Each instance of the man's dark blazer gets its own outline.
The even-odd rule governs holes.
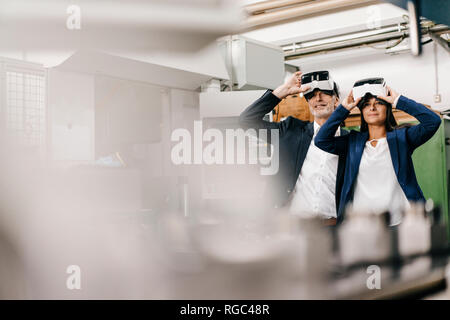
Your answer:
[[[270,200],[269,205],[275,208],[279,208],[287,204],[298,178],[314,133],[313,123],[300,120],[290,116],[283,121],[277,123],[263,120],[264,116],[275,108],[275,107],[281,100],[273,94],[271,90],[267,90],[264,94],[241,113],[239,120],[241,126],[245,129],[252,128],[257,130],[262,129],[268,129],[268,141],[270,144],[270,129],[275,129],[279,130],[279,170],[275,175],[270,176],[266,191],[265,198]],[[345,165],[345,157],[339,157],[335,194],[336,208],[339,208],[339,202],[343,181]],[[340,135],[349,134],[346,130],[341,129]]]
[[[420,104],[403,96],[400,96],[397,105],[397,109],[401,110],[415,117],[421,123],[411,127],[396,129],[387,133],[387,140],[394,169],[398,181],[408,200],[414,202],[418,202],[425,201],[423,194],[417,181],[412,160],[412,155],[415,149],[430,139],[438,129],[441,123],[440,117],[432,111]],[[343,188],[341,193],[340,206],[338,210],[340,217],[343,214],[346,204],[353,200],[354,188],[364,148],[369,136],[368,131],[360,132],[352,130],[349,134],[343,137],[335,137],[334,132],[339,125],[350,113],[347,109],[340,105],[321,128],[315,138],[315,142],[316,146],[323,150],[337,155],[346,157],[346,165]]]

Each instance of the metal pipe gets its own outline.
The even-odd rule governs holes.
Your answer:
[[[392,32],[379,34],[341,41],[337,41],[333,42],[306,48],[299,49],[294,52],[285,54],[285,60],[293,60],[298,58],[302,56],[311,55],[317,53],[334,51],[351,48],[365,46],[365,45],[381,43],[385,41],[397,39],[409,36],[409,30],[402,31]],[[450,32],[450,28],[444,25],[440,25],[433,27],[428,30],[430,34],[440,34]],[[426,35],[427,31],[426,30],[421,32]]]
[[[376,29],[372,30],[362,31],[346,33],[334,36],[334,37],[327,37],[301,42],[290,43],[285,45],[281,45],[282,49],[286,51],[292,51],[292,46],[300,45],[300,48],[312,47],[316,45],[304,45],[314,42],[322,41],[326,41],[326,43],[334,43],[341,40],[336,39],[353,36],[351,39],[363,38],[368,36],[391,33],[396,31],[400,31],[407,30],[407,26],[401,24],[397,24],[393,25],[386,26],[380,29]],[[351,40],[349,39],[342,39],[342,41],[347,40]],[[336,40],[332,39],[335,38]]]
[[[435,82],[435,97],[439,95],[439,85],[438,68],[438,64],[437,49],[437,45],[436,40],[433,44],[433,52],[434,64]]]
[[[429,34],[432,40],[434,41],[442,47],[448,52],[450,53],[450,51],[449,42],[443,39],[438,35],[434,32],[429,32]]]
[[[421,53],[421,30],[419,18],[418,13],[418,9],[416,5],[416,1],[408,0],[407,7],[409,15],[409,29],[410,39],[411,53],[415,56],[419,56]]]
[[[375,35],[357,39],[353,39],[324,44],[308,48],[300,49],[296,50],[296,53],[286,55],[284,60],[289,60],[296,59],[301,56],[308,54],[317,53],[325,51],[333,51],[339,49],[349,48],[358,46],[377,43],[400,38],[398,37],[406,36],[407,32],[406,30],[401,32],[395,32],[387,34]]]

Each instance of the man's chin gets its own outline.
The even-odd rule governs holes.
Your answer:
[[[316,118],[326,118],[326,119],[330,117],[332,113],[327,110],[317,110],[313,112],[313,116]]]

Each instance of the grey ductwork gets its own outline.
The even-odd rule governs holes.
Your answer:
[[[220,40],[219,45],[222,55],[225,60],[226,67],[230,78],[233,83],[233,89],[240,90],[263,89],[275,89],[278,85],[284,81],[285,74],[284,59],[284,52],[280,47],[239,36],[230,36]]]

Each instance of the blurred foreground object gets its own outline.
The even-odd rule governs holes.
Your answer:
[[[153,49],[161,49],[185,51],[195,51],[219,37],[233,32],[241,20],[242,15],[241,10],[234,1],[202,1],[194,0],[178,1],[174,0],[158,1],[131,0],[127,1],[107,0],[98,1],[80,0],[73,4],[69,2],[56,0],[35,0],[32,4],[26,0],[0,0],[1,40],[0,49],[9,50],[28,50],[51,49],[55,50],[92,49],[124,49],[135,51]]]

